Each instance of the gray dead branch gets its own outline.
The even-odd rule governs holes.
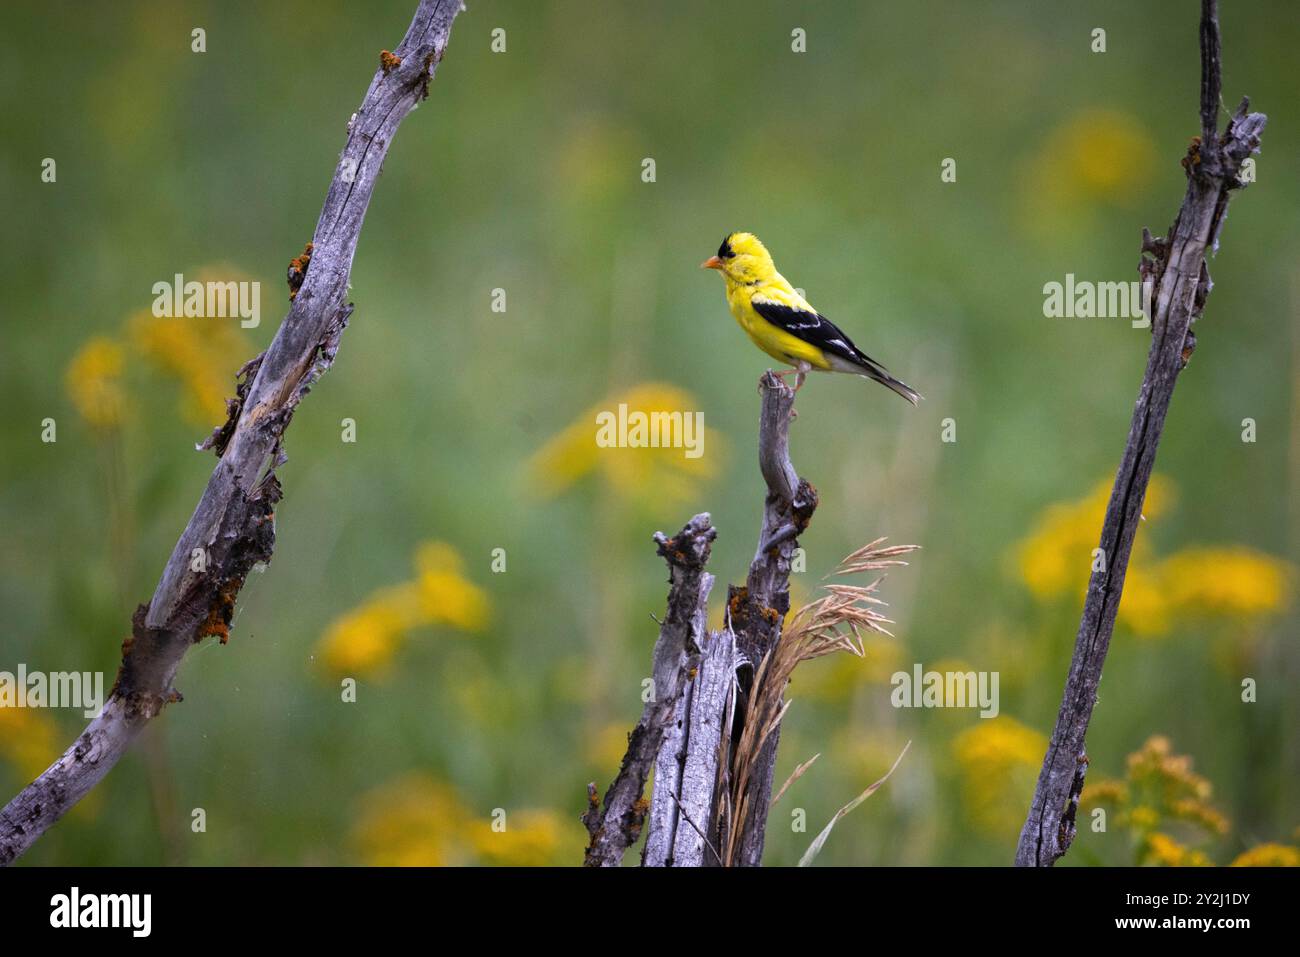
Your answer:
[[[1244,185],[1239,178],[1243,161],[1258,150],[1266,116],[1249,111],[1249,101],[1244,98],[1222,133],[1217,130],[1221,86],[1220,35],[1216,0],[1202,0],[1200,31],[1201,68],[1200,103],[1201,132],[1182,161],[1188,181],[1181,207],[1168,235],[1157,239],[1144,229],[1139,274],[1154,284],[1151,321],[1152,341],[1127,440],[1106,510],[1100,541],[1105,566],[1092,574],[1058,715],[1015,856],[1017,866],[1050,866],[1068,851],[1075,835],[1074,813],[1088,768],[1085,741],[1122,593],[1127,568],[1161,434],[1179,373],[1185,368],[1197,344],[1191,325],[1201,316],[1211,285],[1206,259],[1207,250],[1215,251],[1232,191]]]
[[[172,682],[186,651],[207,636],[227,637],[237,597],[251,568],[270,560],[274,541],[274,508],[282,493],[274,470],[285,461],[282,437],[300,400],[331,364],[353,307],[346,300],[350,272],[364,218],[387,152],[400,123],[428,93],[429,84],[447,46],[452,23],[463,8],[461,0],[420,0],[408,31],[394,50],[385,52],[351,124],[309,248],[309,262],[301,256],[293,302],[266,353],[243,368],[237,398],[229,403],[230,420],[204,444],[220,457],[197,506],[164,569],[151,600],[137,611],[112,693],[102,709],[64,755],[0,810],[0,865],[10,864],[100,781],[119,760],[139,731],[169,703],[181,700]]]
[[[747,768],[743,818],[732,809],[732,742],[741,740],[747,701],[759,691],[763,662],[776,647],[789,606],[789,576],[799,534],[805,530],[818,503],[815,488],[800,479],[789,458],[788,435],[795,393],[770,371],[760,382],[759,466],[768,487],[756,551],[745,586],[729,588],[725,629],[705,634],[707,591],[674,570],[665,627],[676,617],[698,623],[675,660],[680,683],[670,686],[674,697],[649,703],[631,738],[620,772],[600,806],[594,784],[589,785],[589,809],[584,819],[593,838],[585,859],[588,866],[616,866],[649,822],[642,862],[648,866],[715,866],[723,863],[729,829],[741,829],[728,865],[756,866],[760,863],[777,750],[779,721]],[[667,650],[663,629],[655,650],[656,672],[661,667],[661,651]],[[644,798],[644,786],[653,765],[656,774],[651,799]],[[690,538],[699,515],[671,543]],[[712,583],[702,564],[692,572]]]

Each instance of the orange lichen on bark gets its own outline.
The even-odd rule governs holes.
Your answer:
[[[215,596],[207,617],[200,625],[195,635],[195,641],[197,642],[208,636],[218,636],[222,645],[228,644],[229,630],[238,594],[242,585],[242,580],[234,580],[224,584]]]
[[[638,839],[644,824],[645,818],[650,808],[650,800],[643,796],[633,803],[630,810],[628,834],[633,844]]]
[[[290,291],[290,302],[295,299],[305,280],[305,276],[309,266],[314,246],[314,242],[308,242],[304,248],[303,253],[291,260],[288,269],[287,279]]]

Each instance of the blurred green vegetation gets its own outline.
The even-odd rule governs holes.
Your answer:
[[[732,323],[716,276],[696,269],[729,229],[751,229],[767,242],[783,272],[866,350],[928,397],[917,410],[860,379],[815,377],[800,394],[794,462],[822,493],[794,597],[807,601],[843,555],[878,535],[925,549],[883,584],[898,638],[870,642],[868,660],[829,658],[796,672],[777,777],[819,751],[823,756],[776,806],[767,861],[793,864],[826,820],[914,744],[889,784],[836,827],[819,864],[1008,864],[1059,697],[1099,520],[1086,501],[1117,467],[1150,336],[1119,319],[1044,319],[1044,282],[1135,280],[1141,226],[1164,232],[1183,194],[1182,152],[1198,126],[1197,13],[1185,2],[821,4],[468,2],[426,103],[401,126],[370,209],[351,277],[355,311],[335,367],[302,407],[288,435],[275,561],[245,588],[230,642],[191,651],[177,680],[184,695],[89,800],[28,853],[27,863],[578,863],[585,782],[609,783],[635,715],[666,586],[650,537],[708,509],[717,525],[715,605],[752,557],[763,492],[753,455],[762,357]],[[197,452],[241,363],[269,343],[285,306],[284,267],[310,237],[345,131],[378,58],[407,28],[413,0],[367,3],[9,3],[0,15],[3,344],[0,431],[0,669],[114,670],[134,606],[147,598],[214,462]],[[1123,779],[1126,756],[1158,734],[1194,762],[1228,828],[1186,836],[1177,820],[1155,830],[1224,864],[1258,843],[1296,844],[1299,769],[1293,576],[1300,530],[1298,366],[1296,10],[1283,2],[1225,6],[1225,101],[1246,92],[1270,118],[1255,184],[1233,202],[1194,361],[1180,381],[1158,463],[1176,499],[1141,531],[1155,561],[1185,556],[1117,630],[1088,743],[1096,778]],[[566,483],[536,453],[582,417],[636,388],[680,390],[712,431],[698,469],[669,454],[602,451]],[[187,320],[162,332],[148,313],[153,283],[206,272],[262,282],[262,325],[242,332],[229,320]],[[1001,672],[1001,717],[890,707],[888,675],[915,662]],[[77,712],[0,713],[0,789],[14,793],[80,730]],[[1067,864],[1132,863],[1134,830],[1116,825],[1101,835],[1083,827]],[[1044,588],[1026,554],[1038,534],[1038,560],[1065,562],[1065,584]],[[1056,504],[1085,526],[1077,553],[1050,529]],[[64,387],[76,357],[100,377],[90,394]],[[1205,581],[1178,615],[1166,607],[1174,583]],[[358,702],[340,701],[339,674],[358,676]],[[1242,678],[1259,680],[1258,703],[1240,703]],[[490,831],[494,810],[506,810],[508,842]],[[58,443],[39,441],[43,418],[57,419]],[[1090,53],[1092,28],[1106,28],[1107,52]],[[40,182],[42,158],[57,160],[57,183]],[[792,28],[807,30],[807,53],[791,53]],[[190,52],[192,28],[207,30],[207,52]],[[939,181],[944,157],[957,159],[957,182]],[[202,807],[208,831],[190,833],[190,810]],[[340,442],[342,419],[356,419],[357,442]],[[1142,859],[1182,861],[1165,843]]]

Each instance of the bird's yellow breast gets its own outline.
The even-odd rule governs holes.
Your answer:
[[[793,366],[800,360],[817,369],[830,370],[831,366],[822,350],[788,333],[764,319],[752,306],[751,300],[756,294],[764,299],[796,305],[812,310],[791,287],[787,290],[771,283],[755,286],[728,283],[727,300],[733,316],[755,345],[777,360]]]

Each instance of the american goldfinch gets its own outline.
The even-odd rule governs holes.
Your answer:
[[[796,375],[796,391],[802,385],[805,373],[816,370],[856,374],[877,381],[915,405],[920,395],[858,349],[849,337],[807,302],[776,269],[771,256],[755,235],[745,232],[735,232],[725,237],[716,254],[702,263],[700,267],[719,270],[725,279],[727,300],[733,316],[755,344],[766,353],[795,368],[779,375]]]

